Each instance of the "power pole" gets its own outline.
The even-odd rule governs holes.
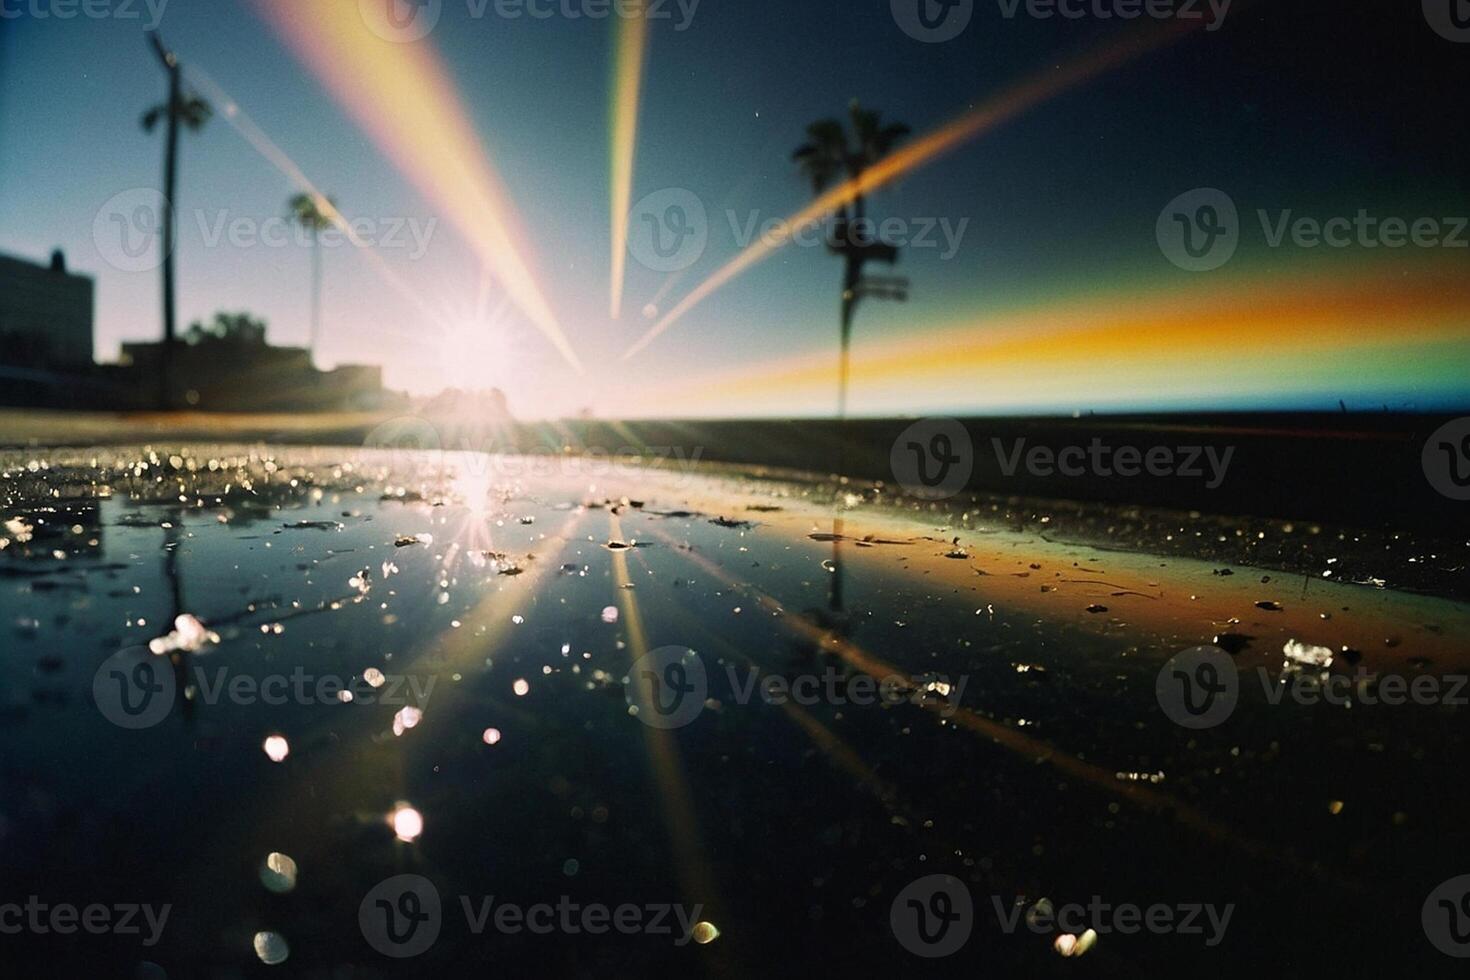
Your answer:
[[[176,333],[174,267],[174,211],[179,117],[183,107],[181,66],[176,55],[167,49],[156,32],[150,32],[147,37],[168,76],[162,226],[164,335],[160,366],[160,407],[166,411],[173,407],[172,369]]]

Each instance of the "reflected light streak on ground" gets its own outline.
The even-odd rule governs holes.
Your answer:
[[[695,811],[688,787],[683,775],[679,750],[672,732],[640,723],[665,813],[665,824],[673,844],[678,872],[687,898],[704,903],[708,909],[720,909],[712,873],[705,859]],[[650,650],[628,569],[625,551],[613,551],[611,557],[614,584],[617,588],[617,597],[628,639],[629,654],[634,662],[646,655]],[[612,539],[621,540],[621,522],[616,515],[609,514],[609,529]],[[652,710],[651,706],[643,705],[643,710]]]

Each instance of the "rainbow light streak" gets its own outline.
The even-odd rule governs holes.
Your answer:
[[[1470,369],[1470,285],[1457,261],[1418,262],[1411,275],[1395,260],[1244,277],[1224,282],[1207,296],[1185,287],[1095,294],[1018,311],[971,313],[905,336],[861,339],[852,352],[853,403],[865,414],[944,410],[1047,411],[1132,405],[1189,406],[1224,397],[1239,401],[1298,393],[1332,407],[1345,390],[1361,399],[1413,390],[1428,398],[1457,391]],[[674,401],[696,416],[734,404],[763,406],[776,414],[826,413],[830,407],[838,367],[830,350],[814,350],[735,371],[691,378],[645,393],[651,413]]]
[[[427,42],[393,43],[372,33],[359,15],[358,4],[254,0],[263,17],[412,184],[451,221],[515,304],[579,373],[583,370],[525,258],[525,242],[510,195],[487,157],[449,77]]]
[[[639,105],[648,45],[648,23],[643,10],[643,0],[635,0],[638,7],[636,14],[618,18],[612,89],[610,152],[611,281],[610,314],[613,320],[620,318],[624,292],[628,234],[636,148]]]

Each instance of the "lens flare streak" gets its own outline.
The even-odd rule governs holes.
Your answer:
[[[254,0],[265,19],[411,183],[451,221],[518,308],[579,373],[583,370],[525,257],[528,252],[511,197],[487,155],[446,70],[426,43],[395,44],[369,32],[353,3],[301,3],[290,0]]]
[[[639,105],[648,44],[648,22],[643,10],[643,0],[635,0],[637,9],[635,15],[621,18],[617,30],[611,105],[610,215],[611,219],[611,284],[610,315],[615,320],[620,318],[624,292],[629,224],[636,148]]]

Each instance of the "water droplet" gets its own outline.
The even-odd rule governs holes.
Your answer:
[[[286,738],[279,735],[273,735],[266,738],[263,744],[263,748],[266,754],[272,761],[277,763],[281,762],[289,755],[290,747]]]
[[[289,947],[285,939],[278,933],[266,931],[256,932],[253,941],[254,951],[259,959],[266,965],[277,965],[286,961],[289,956]]]
[[[395,736],[401,736],[403,732],[416,726],[422,718],[422,710],[413,706],[405,706],[396,713],[393,723],[393,729]]]
[[[414,808],[405,804],[399,804],[389,816],[389,821],[398,839],[405,842],[411,842],[417,839],[423,832],[424,823],[422,815]]]
[[[260,870],[260,878],[263,884],[269,891],[280,894],[288,893],[296,887],[298,872],[297,863],[285,853],[271,852],[266,858]]]

